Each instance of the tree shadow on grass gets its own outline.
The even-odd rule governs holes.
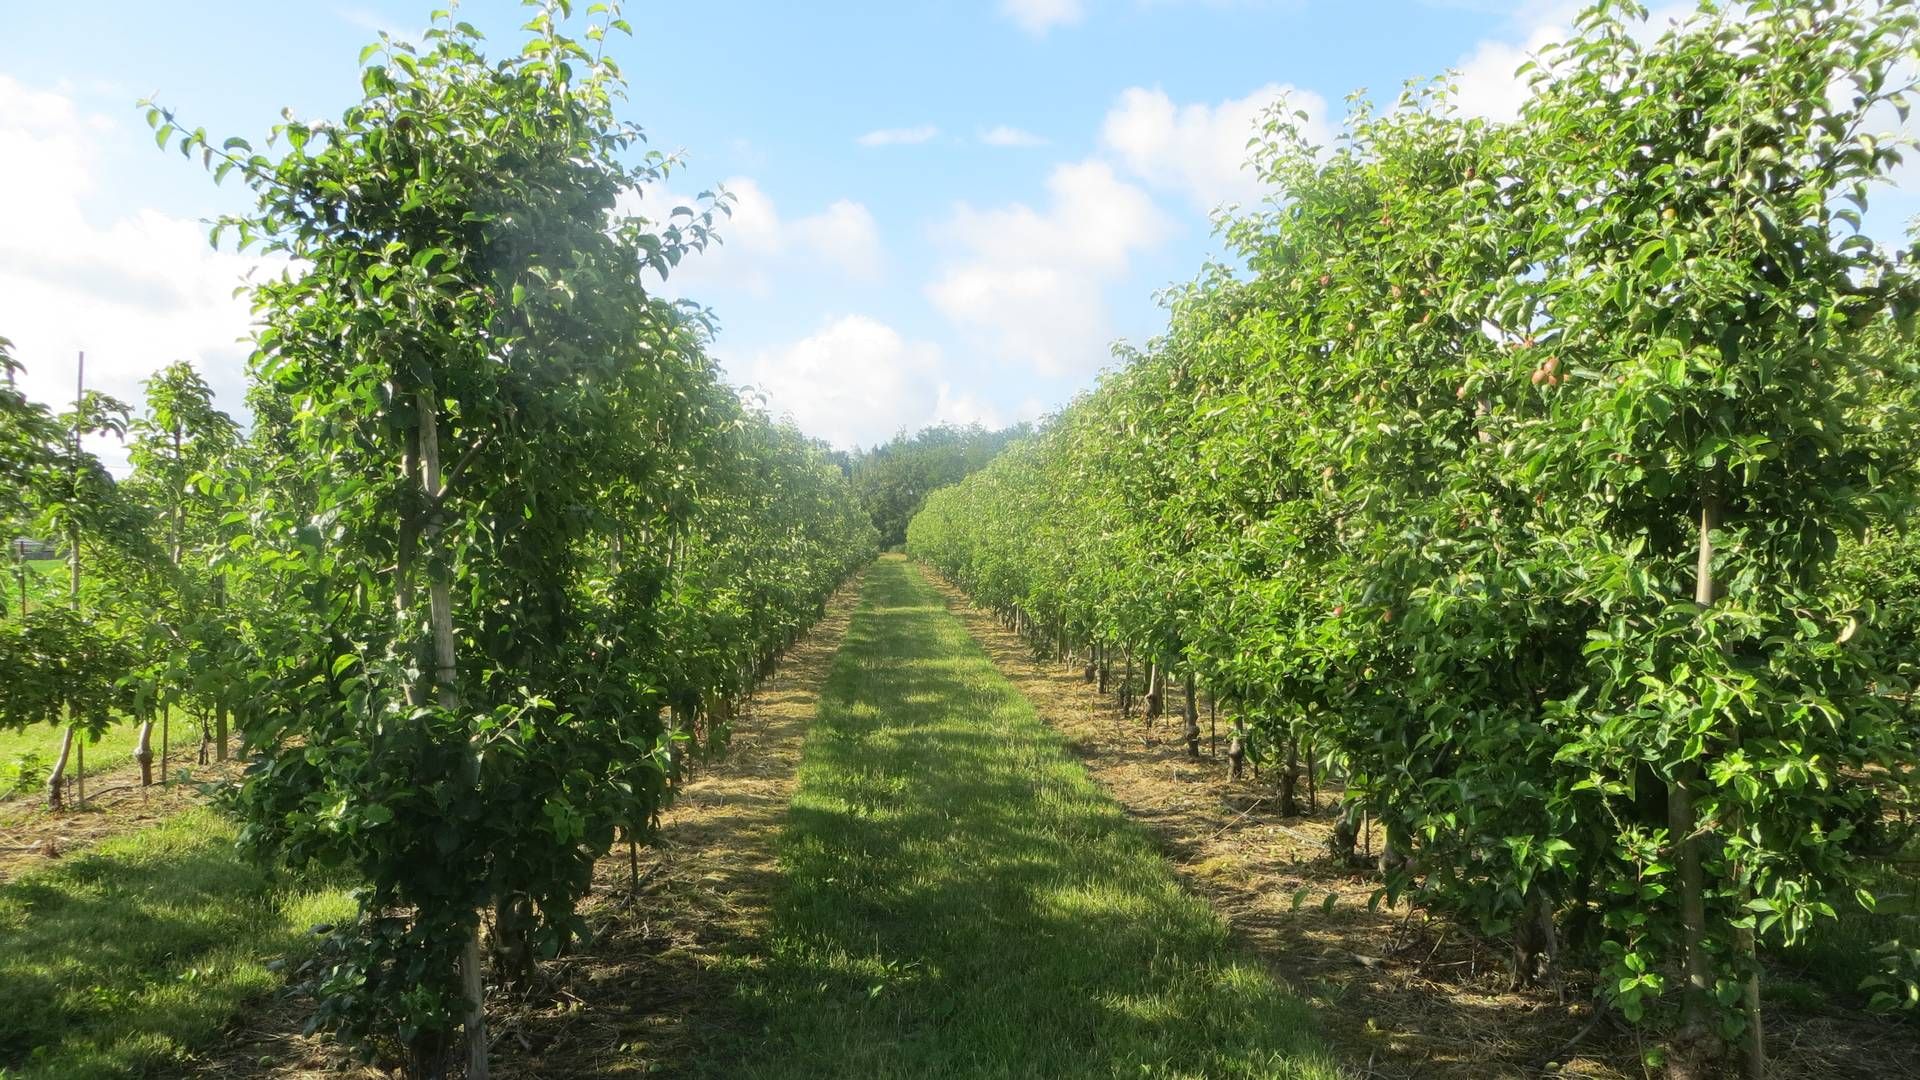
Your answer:
[[[232,830],[207,811],[193,811],[146,831],[119,838],[77,857],[0,886],[0,1039],[0,1066],[22,1076],[122,1076],[179,1058],[215,1035],[244,998],[266,991],[276,980],[263,963],[300,946],[301,932],[288,925],[283,907],[286,893],[264,872],[235,854]]]

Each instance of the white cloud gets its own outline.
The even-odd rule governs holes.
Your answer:
[[[345,7],[334,10],[336,16],[351,25],[374,34],[384,34],[395,41],[420,45],[422,30],[408,30],[378,14],[364,8],[354,7]]]
[[[1057,167],[1048,179],[1049,204],[1043,211],[1021,204],[983,210],[961,203],[935,234],[957,255],[924,291],[933,304],[953,322],[973,334],[984,348],[1006,361],[1026,365],[1042,376],[1079,376],[1095,371],[1106,359],[1110,330],[1103,294],[1105,284],[1122,276],[1132,255],[1161,243],[1173,225],[1144,191],[1119,179],[1105,162],[1092,161]]]
[[[1176,105],[1163,90],[1134,87],[1123,92],[1105,117],[1101,143],[1135,175],[1153,186],[1182,192],[1203,212],[1226,202],[1249,203],[1261,196],[1261,184],[1246,166],[1249,140],[1255,137],[1262,112],[1281,99],[1308,113],[1307,136],[1322,145],[1331,137],[1325,125],[1326,103],[1317,93],[1272,82],[1243,97],[1213,104]]]
[[[879,129],[867,132],[858,137],[856,141],[860,146],[869,147],[922,144],[930,141],[939,135],[939,129],[931,124],[912,127]]]
[[[1050,142],[1044,137],[1022,129],[1006,125],[1000,125],[980,133],[979,139],[983,144],[1000,147],[1025,148],[1044,146]]]
[[[1519,40],[1485,39],[1455,65],[1457,93],[1454,101],[1464,113],[1502,121],[1514,119],[1532,92],[1527,77],[1516,74],[1516,70],[1547,45],[1568,39],[1576,6],[1562,3],[1542,5],[1517,24]]]
[[[1502,121],[1514,119],[1532,92],[1528,76],[1516,75],[1517,69],[1548,45],[1572,39],[1576,17],[1590,4],[1587,0],[1543,0],[1500,7],[1508,16],[1506,33],[1480,42],[1454,65],[1458,92],[1455,100],[1464,113]],[[1653,42],[1676,20],[1683,19],[1695,10],[1695,4],[1682,2],[1651,6],[1647,20],[1631,25],[1630,34],[1643,43]],[[1467,6],[1467,0],[1455,3],[1427,0],[1430,6]]]
[[[744,290],[758,297],[772,293],[774,278],[789,272],[816,273],[824,266],[855,280],[873,280],[884,270],[886,259],[878,225],[863,203],[841,198],[815,214],[791,220],[782,217],[772,198],[750,177],[732,177],[720,185],[733,196],[731,216],[716,217],[715,229],[721,241],[681,263],[673,272],[666,290],[674,295],[696,297],[717,286]],[[620,211],[664,222],[677,205],[698,208],[695,202],[657,184],[637,194],[629,192],[619,203]]]
[[[192,362],[213,385],[223,408],[238,414],[242,409],[251,318],[246,299],[232,294],[256,259],[212,251],[203,224],[146,208],[124,207],[98,190],[110,148],[153,149],[144,127],[86,113],[64,94],[34,89],[0,74],[0,160],[9,163],[0,170],[0,335],[14,339],[16,357],[26,366],[21,387],[32,397],[58,406],[72,399],[76,354],[85,349],[88,385],[140,406],[142,380],[177,359]],[[115,445],[98,447],[111,466],[125,461]]]
[[[913,430],[939,421],[1000,423],[998,411],[971,394],[957,393],[945,376],[946,360],[938,345],[907,339],[890,326],[868,316],[853,314],[831,319],[809,336],[791,344],[758,351],[744,358],[726,360],[732,377],[764,392],[773,413],[790,415],[801,429],[842,448],[877,445],[902,429]]]
[[[842,198],[829,206],[824,211],[796,221],[791,229],[800,247],[851,276],[863,279],[878,277],[884,262],[883,249],[875,219],[863,204]]]
[[[1001,0],[1000,11],[1027,33],[1036,37],[1044,36],[1052,27],[1076,24],[1085,17],[1085,7],[1082,0]]]

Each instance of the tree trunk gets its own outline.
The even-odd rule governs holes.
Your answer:
[[[457,683],[457,655],[451,615],[451,566],[444,556],[428,560],[429,619],[434,658],[433,679],[440,707],[453,711],[461,707]],[[476,917],[464,945],[460,966],[467,1008],[464,1018],[468,1080],[486,1080],[489,1074],[488,1043],[485,1015],[485,985],[481,962],[481,921]],[[433,392],[423,389],[418,393],[420,477],[427,505],[432,506],[443,494],[437,431],[437,404]],[[469,744],[467,761],[468,783],[478,785],[478,758]],[[440,530],[437,522],[429,522],[424,534],[430,549]]]
[[[1299,815],[1296,794],[1299,758],[1297,738],[1288,738],[1288,757],[1280,780],[1279,795],[1282,815],[1290,817]]]
[[[67,708],[69,722],[62,743],[60,753],[48,780],[49,808],[58,812],[63,806],[62,785],[70,753],[74,751],[76,720],[69,700]],[[78,527],[76,523],[68,528],[70,586],[69,605],[77,612],[81,585],[81,558]],[[77,487],[80,440],[79,426],[84,398],[84,374],[85,354],[82,350],[78,355],[76,383],[75,418],[72,434],[73,466],[73,478]],[[79,803],[84,803],[84,787],[79,792]]]
[[[1364,813],[1358,812],[1357,805],[1343,801],[1341,812],[1335,822],[1329,841],[1329,849],[1336,859],[1349,866],[1361,864],[1363,860],[1358,851],[1358,842],[1364,822]]]
[[[1309,740],[1306,747],[1306,776],[1309,798],[1309,813],[1317,815],[1317,796],[1315,758],[1313,747],[1313,742]]]
[[[141,770],[141,786],[150,787],[153,782],[152,771],[154,756],[151,745],[151,739],[153,723],[151,712],[148,712],[140,727],[134,757]]]
[[[224,762],[228,759],[229,749],[228,712],[224,699],[220,694],[216,694],[214,708],[214,757],[216,762]],[[225,571],[218,571],[214,581],[214,603],[217,611],[224,612],[227,601]]]
[[[1382,820],[1382,840],[1378,868],[1383,877],[1398,872],[1410,863],[1410,846],[1409,839],[1399,827],[1384,820]]]
[[[1095,644],[1095,662],[1097,678],[1097,692],[1103,695],[1108,692],[1109,676],[1109,661],[1107,648],[1102,644]]]
[[[1196,683],[1196,679],[1193,673],[1189,672],[1184,677],[1184,698],[1183,713],[1185,721],[1184,733],[1187,746],[1187,755],[1190,760],[1200,760],[1200,731]]]
[[[1701,1075],[1720,1047],[1711,1022],[1714,981],[1711,960],[1705,950],[1706,918],[1703,869],[1692,786],[1701,774],[1698,762],[1687,762],[1677,768],[1668,786],[1668,823],[1678,886],[1681,923],[1683,977],[1681,1023],[1670,1052],[1668,1073],[1677,1080]],[[1699,528],[1695,599],[1703,614],[1714,602],[1712,531],[1719,525],[1719,499],[1710,496],[1703,501]]]
[[[170,767],[170,723],[171,701],[163,697],[160,704],[161,721],[161,747],[160,751],[161,765],[161,783],[164,787],[169,783]]]
[[[1559,988],[1557,959],[1558,943],[1551,899],[1536,885],[1528,889],[1522,912],[1515,925],[1513,942],[1514,990],[1526,986]]]
[[[1132,696],[1133,659],[1130,648],[1125,651],[1124,662],[1124,668],[1120,693],[1123,719],[1131,718]]]
[[[1159,662],[1155,660],[1150,664],[1145,701],[1144,719],[1149,724],[1163,714],[1164,706],[1164,673]]]
[[[1236,717],[1231,725],[1231,735],[1227,755],[1230,766],[1229,781],[1237,781],[1241,779],[1246,758],[1245,730],[1244,719]]]
[[[63,809],[63,783],[68,762],[75,740],[75,727],[70,723],[65,730],[58,755],[48,778],[47,785],[48,805],[50,810],[59,811]]]
[[[523,990],[530,985],[534,971],[534,959],[531,942],[535,922],[532,900],[518,892],[499,896],[495,905],[495,926],[493,955],[496,977],[502,984],[512,989]]]

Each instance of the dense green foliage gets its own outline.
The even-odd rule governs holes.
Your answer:
[[[854,454],[847,465],[856,491],[886,547],[904,545],[907,526],[930,492],[955,483],[986,465],[1012,440],[1030,433],[1029,425],[1022,424],[992,432],[976,424],[964,427],[943,424],[926,428],[910,436],[903,432],[882,445]]]
[[[0,725],[19,726],[67,715],[93,726],[187,701],[223,725],[230,714],[250,755],[244,780],[224,794],[245,846],[270,861],[342,874],[357,886],[360,916],[337,927],[319,980],[320,1022],[369,1045],[398,1043],[416,1073],[448,1070],[464,1023],[470,1074],[484,1068],[482,921],[496,981],[517,985],[585,929],[575,913],[596,862],[618,839],[646,840],[698,746],[723,738],[737,704],[877,544],[849,481],[817,443],[745,406],[707,353],[703,312],[652,296],[646,283],[704,247],[726,203],[711,196],[661,222],[621,216],[616,200],[662,179],[673,165],[613,114],[621,77],[597,43],[627,25],[599,4],[581,43],[560,32],[570,4],[531,4],[525,48],[501,61],[487,59],[477,30],[442,13],[418,46],[385,39],[362,53],[364,100],[330,123],[290,119],[273,130],[274,157],[182,127],[157,105],[147,113],[158,141],[250,186],[256,209],[218,223],[213,235],[271,255],[284,270],[254,287],[253,431],[243,440],[187,367],[155,376],[142,417],[92,394],[63,422],[8,396],[0,436],[23,447],[25,502],[0,508],[79,550],[100,586],[0,626]],[[134,476],[116,485],[73,433],[130,434]]]
[[[1869,120],[1906,103],[1897,75],[1919,55],[1912,11],[1827,2],[1748,5],[1740,17],[1711,8],[1651,41],[1633,4],[1603,4],[1584,15],[1576,40],[1548,51],[1524,114],[1510,125],[1459,117],[1447,83],[1412,86],[1382,114],[1358,101],[1335,146],[1307,146],[1289,113],[1273,114],[1255,164],[1280,195],[1226,227],[1248,275],[1213,270],[1171,299],[1171,328],[1043,431],[955,489],[935,494],[909,528],[909,548],[989,603],[1057,636],[1193,671],[1271,746],[1303,738],[1330,749],[1348,773],[1348,799],[1387,827],[1386,883],[1516,940],[1523,979],[1558,979],[1557,957],[1599,970],[1598,991],[1631,1018],[1677,1012],[1686,1056],[1756,1020],[1754,943],[1792,942],[1853,897],[1888,840],[1884,820],[1910,804],[1917,729],[1910,696],[1913,548],[1897,531],[1913,499],[1915,354],[1906,331],[1919,294],[1911,266],[1858,235],[1858,207],[1899,156]]]

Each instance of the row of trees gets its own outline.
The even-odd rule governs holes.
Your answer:
[[[1048,638],[1151,665],[1149,709],[1168,669],[1191,673],[1270,748],[1310,741],[1348,772],[1347,806],[1385,826],[1387,885],[1515,939],[1522,978],[1552,981],[1566,961],[1597,971],[1598,992],[1631,1019],[1673,1019],[1670,1067],[1686,1075],[1743,1033],[1754,1069],[1762,1058],[1759,947],[1791,941],[1856,897],[1895,817],[1911,809],[1916,760],[1914,545],[1897,531],[1914,502],[1920,375],[1909,327],[1920,293],[1913,265],[1858,233],[1868,192],[1900,159],[1875,125],[1906,108],[1920,25],[1911,9],[1860,2],[1759,2],[1730,15],[1713,4],[1654,39],[1635,4],[1601,3],[1534,70],[1532,99],[1511,124],[1460,116],[1448,81],[1412,85],[1384,112],[1358,98],[1334,146],[1309,146],[1292,112],[1270,115],[1253,162],[1277,195],[1222,227],[1247,274],[1215,268],[1170,296],[1170,329],[984,472],[933,496],[908,530],[909,551]]]
[[[961,426],[944,424],[927,427],[910,436],[903,431],[884,444],[846,456],[846,469],[881,538],[882,545],[890,548],[904,545],[907,525],[931,492],[956,483],[989,463],[1010,441],[1030,434],[1030,426],[1024,423],[993,431],[976,424]]]
[[[208,568],[213,524],[224,505],[208,498],[208,478],[238,447],[238,427],[213,405],[212,390],[188,364],[173,364],[148,379],[146,407],[140,414],[110,395],[84,389],[84,355],[72,408],[57,414],[11,390],[0,407],[0,439],[6,443],[10,486],[0,523],[13,543],[17,594],[8,598],[0,636],[0,727],[18,728],[44,722],[66,722],[66,734],[48,780],[49,803],[61,809],[70,762],[112,725],[129,718],[140,727],[135,755],[146,784],[153,783],[156,758],[166,772],[171,716],[183,704],[202,711],[215,699],[205,688],[221,664],[204,649],[220,616],[217,580]],[[56,537],[67,562],[64,588],[54,589],[50,577],[29,571],[16,538],[29,534]],[[119,483],[82,442],[91,435],[125,438],[133,474]],[[227,757],[226,721],[211,725],[202,725],[218,737],[217,755]],[[152,747],[155,723],[160,725],[161,750]],[[2,345],[0,362],[14,363]]]
[[[477,30],[441,13],[418,46],[385,39],[362,54],[364,99],[333,123],[289,119],[273,131],[274,157],[184,127],[158,105],[148,113],[158,140],[251,187],[257,207],[214,227],[284,270],[254,286],[253,429],[241,438],[185,368],[157,377],[134,433],[134,479],[117,485],[80,449],[77,434],[104,429],[85,403],[71,422],[7,400],[30,469],[17,507],[81,559],[112,559],[111,589],[33,611],[0,638],[0,723],[40,722],[58,715],[83,728],[183,699],[233,719],[250,754],[245,776],[223,798],[243,822],[243,844],[273,862],[334,868],[360,884],[361,919],[334,932],[317,986],[320,1023],[367,1043],[398,1042],[416,1075],[446,1074],[465,1052],[467,1076],[486,1075],[485,976],[513,988],[585,930],[576,912],[597,861],[619,841],[644,842],[698,749],[722,734],[742,699],[878,543],[851,485],[821,447],[744,405],[705,350],[706,314],[650,295],[645,283],[705,246],[724,203],[709,197],[658,222],[622,215],[616,204],[672,167],[613,113],[621,78],[600,43],[626,24],[600,4],[582,41],[562,33],[567,4],[532,4],[524,49],[504,61],[485,58]],[[60,674],[16,684],[10,673],[52,662]],[[101,697],[84,697],[78,666],[98,674]]]

